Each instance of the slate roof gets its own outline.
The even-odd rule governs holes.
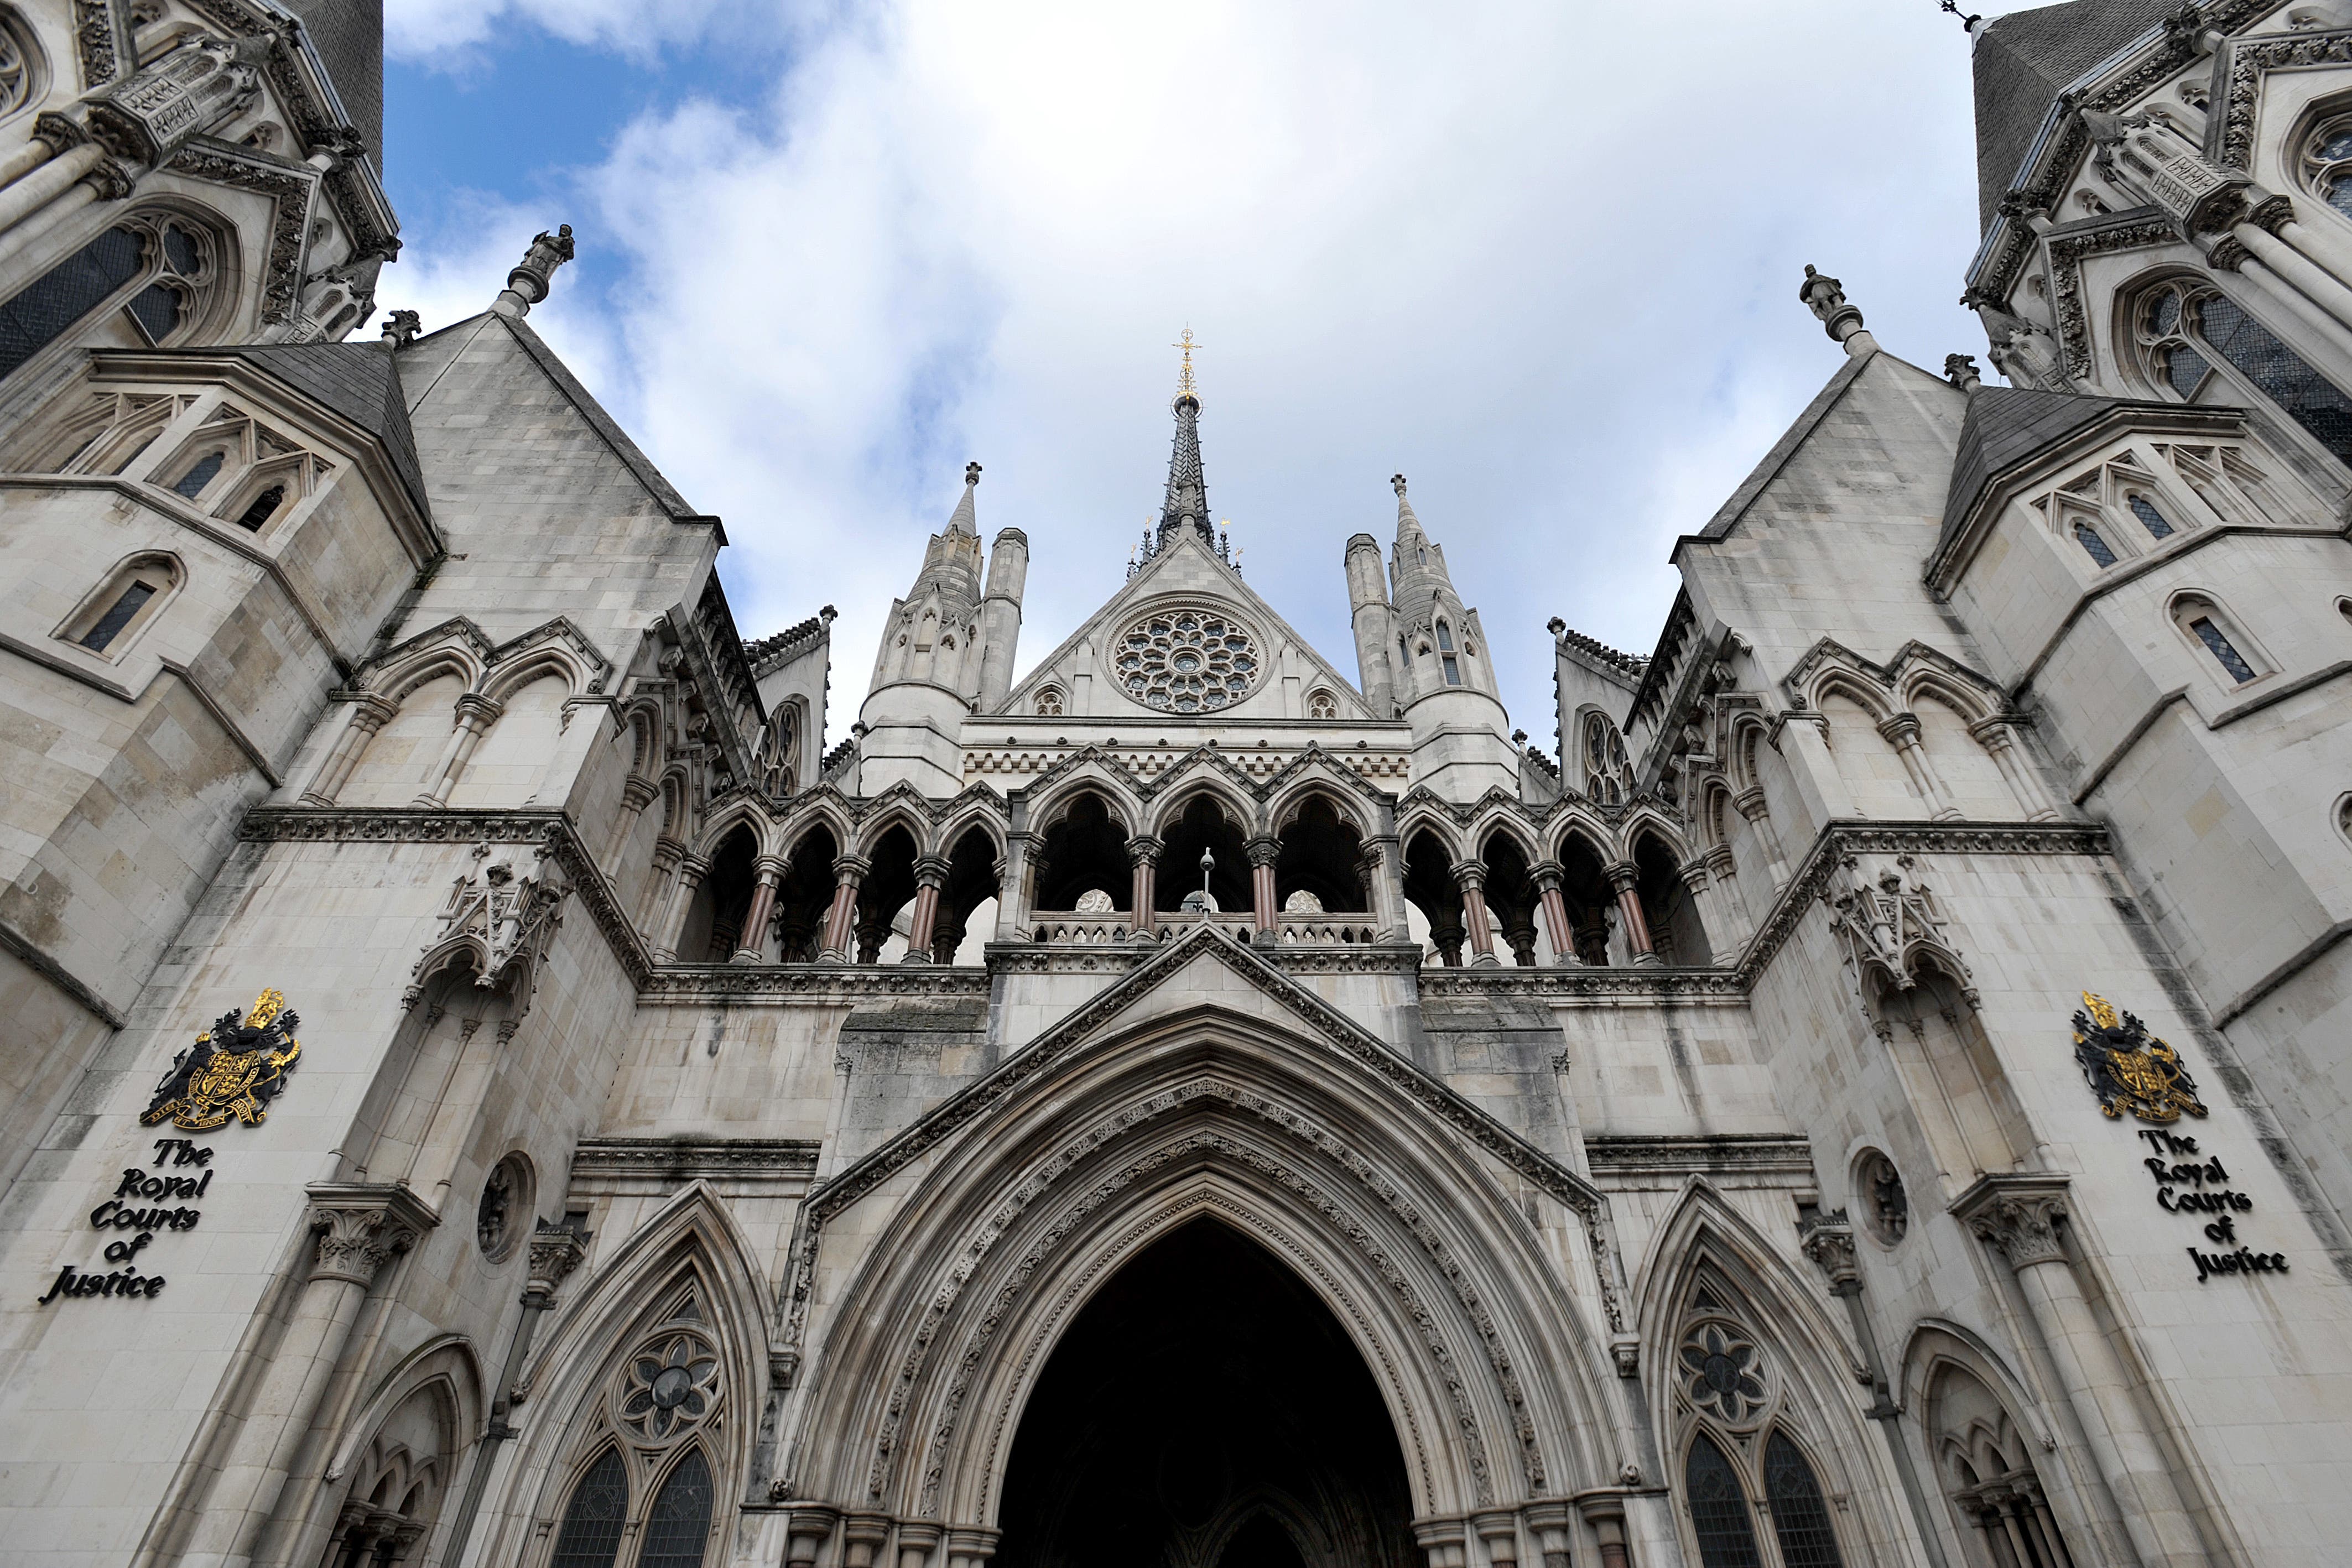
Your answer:
[[[429,518],[431,513],[403,389],[391,349],[381,343],[320,343],[238,347],[229,351],[373,434],[385,448],[391,465],[420,514]]]
[[[2179,405],[2143,403],[2132,400],[2023,389],[1987,386],[1971,397],[1959,438],[1938,541],[1930,559],[1939,559],[1951,544],[1965,516],[1997,476],[2118,408],[2145,407],[2177,413]]]
[[[1977,37],[1973,56],[1974,97],[1978,142],[1980,230],[1990,228],[2000,199],[2011,184],[2053,102],[2068,84],[2179,9],[2179,0],[2075,0],[1997,17]]]
[[[360,131],[380,172],[383,167],[383,0],[279,0],[286,8],[298,16],[322,61],[352,125]]]

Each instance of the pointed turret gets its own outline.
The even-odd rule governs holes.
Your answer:
[[[894,603],[884,628],[869,693],[860,713],[867,730],[861,746],[860,787],[871,792],[904,779],[929,796],[951,795],[961,785],[960,762],[953,739],[954,727],[971,709],[982,685],[982,551],[977,527],[976,491],[982,470],[977,462],[966,465],[964,488],[944,528],[929,539],[922,568],[908,595]]]
[[[1414,776],[1447,798],[1462,802],[1478,799],[1489,787],[1515,789],[1517,780],[1516,748],[1508,739],[1509,725],[1476,612],[1465,605],[1451,581],[1442,548],[1430,538],[1410,503],[1404,475],[1390,480],[1399,500],[1396,540],[1391,559],[1393,650],[1398,664],[1395,696],[1414,729]]]
[[[1166,495],[1157,530],[1157,548],[1165,549],[1182,528],[1191,528],[1213,552],[1217,544],[1206,501],[1197,423],[1201,407],[1189,355],[1196,344],[1188,327],[1177,345],[1184,351],[1178,392],[1172,405],[1176,423]]]

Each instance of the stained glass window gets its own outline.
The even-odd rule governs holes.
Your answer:
[[[2237,683],[2242,684],[2256,679],[2256,672],[2240,653],[2214,621],[2208,617],[2199,617],[2190,622],[2189,628]]]
[[[646,1521],[645,1542],[637,1568],[700,1568],[709,1535],[713,1497],[711,1477],[699,1448],[691,1451],[674,1469],[657,1494]]]
[[[1686,1499],[1704,1568],[1761,1568],[1748,1506],[1737,1473],[1727,1456],[1713,1439],[1703,1433],[1695,1439],[1686,1462]]]
[[[2087,521],[2078,521],[2073,526],[2074,537],[2097,565],[2103,568],[2116,565],[2117,557],[2095,529]]]
[[[565,1512],[550,1568],[613,1568],[618,1551],[628,1502],[626,1474],[618,1450],[608,1448],[576,1486]]]
[[[157,591],[146,581],[133,580],[115,601],[79,641],[82,646],[100,652],[104,651]]]
[[[2128,500],[2129,507],[2153,538],[2162,538],[2169,536],[2175,531],[2155,506],[2144,497],[2133,494]]]
[[[1794,1444],[1784,1435],[1776,1431],[1767,1444],[1764,1468],[1766,1494],[1785,1568],[1843,1568],[1824,1498],[1812,1470]]]

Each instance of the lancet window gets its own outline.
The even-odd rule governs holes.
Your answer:
[[[2217,664],[2235,685],[2255,680],[2263,672],[2249,653],[2253,645],[2212,601],[2198,595],[2184,595],[2175,601],[2171,610],[2176,623]]]
[[[289,515],[298,500],[311,494],[332,467],[318,455],[232,404],[223,403],[154,476],[169,488],[210,514],[255,533]]]
[[[1446,621],[1439,620],[1435,624],[1435,636],[1445,683],[1449,685],[1459,685],[1461,682],[1459,667],[1451,630]]]
[[[676,1297],[657,1325],[641,1334],[608,1376],[582,1446],[590,1451],[565,1497],[550,1568],[700,1568],[709,1553],[718,1512],[712,1466],[703,1440],[721,1430],[731,1413],[720,1353],[690,1286]]]
[[[142,553],[118,565],[55,633],[60,639],[110,658],[119,658],[158,613],[180,578],[180,568],[168,555]]]
[[[1843,1568],[1837,1532],[1823,1489],[1787,1410],[1786,1371],[1747,1328],[1714,1284],[1703,1281],[1691,1292],[1673,1367],[1675,1402],[1683,1435],[1681,1478],[1684,1507],[1702,1568]]]
[[[2227,387],[2218,394],[2222,401],[2238,401],[2249,391],[2267,399],[2340,460],[2352,465],[2352,397],[2328,381],[2284,342],[2226,295],[2187,280],[2171,280],[2157,288],[2139,304],[2136,336],[2145,371],[2152,382],[2186,402],[2198,401],[2219,375],[2243,387]]]
[[[174,341],[203,314],[219,277],[214,236],[193,223],[163,213],[132,215],[107,228],[0,306],[0,376],[15,371],[52,343],[107,311],[118,311],[135,334],[131,341],[156,346]]]
[[[2169,491],[2137,452],[2118,456],[2074,479],[2035,503],[2050,516],[2053,528],[2075,544],[2101,571],[2196,526],[2193,509],[2179,499],[2177,488]],[[2191,465],[2210,473],[2213,460],[2209,447],[2205,465]],[[2193,482],[2188,487],[2204,499],[2204,492]]]

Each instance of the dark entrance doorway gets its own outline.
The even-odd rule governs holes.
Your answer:
[[[1024,1411],[1009,1459],[1000,1513],[999,1568],[1412,1568],[1411,1503],[1403,1459],[1378,1386],[1338,1321],[1290,1270],[1264,1249],[1221,1223],[1202,1219],[1173,1232],[1127,1264],[1078,1315],[1055,1351]]]

